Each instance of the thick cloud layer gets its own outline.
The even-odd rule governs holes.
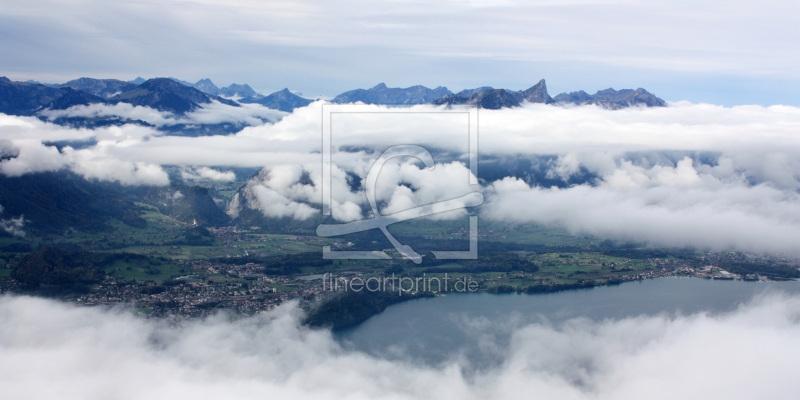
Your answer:
[[[397,159],[383,167],[375,191],[381,212],[387,214],[459,197],[474,190],[483,191],[487,201],[476,212],[495,220],[562,225],[575,232],[666,245],[776,252],[796,254],[800,245],[800,197],[800,108],[785,106],[743,106],[731,108],[682,102],[663,108],[634,108],[612,111],[592,106],[560,107],[532,104],[512,109],[479,111],[480,156],[501,161],[489,175],[479,170],[482,188],[470,188],[467,149],[468,116],[439,107],[423,106],[400,110],[377,106],[347,106],[332,119],[333,144],[332,207],[336,220],[351,221],[371,216],[362,182],[382,150],[394,144],[418,144],[430,149],[439,164],[432,170],[426,170],[412,158]],[[187,137],[166,136],[151,128],[129,125],[96,129],[71,129],[25,117],[0,116],[1,173],[11,176],[68,168],[90,179],[118,181],[124,184],[166,185],[169,180],[160,165],[181,165],[183,179],[230,180],[226,167],[264,167],[263,173],[249,182],[246,195],[231,202],[230,214],[235,217],[243,206],[259,209],[267,216],[309,219],[321,210],[321,101],[283,116],[278,122],[251,126],[229,136]],[[47,143],[67,141],[95,141],[96,145],[57,148]],[[464,212],[435,216],[454,218]],[[513,166],[528,161],[523,171]]]
[[[156,126],[165,126],[181,124],[217,124],[225,122],[258,125],[267,122],[275,122],[287,113],[255,104],[240,104],[240,107],[233,107],[214,100],[212,102],[182,116],[176,116],[170,112],[156,110],[148,107],[136,106],[126,103],[119,103],[111,105],[95,104],[74,106],[64,110],[44,110],[40,114],[51,121],[61,118],[99,118],[116,117],[129,120],[140,120]]]
[[[6,398],[42,399],[47,398],[84,399],[205,398],[380,399],[517,399],[521,395],[552,399],[666,399],[699,397],[732,399],[773,398],[797,398],[800,394],[796,381],[800,368],[800,298],[775,296],[758,299],[729,314],[712,316],[704,314],[676,317],[657,316],[603,321],[571,320],[559,325],[533,324],[516,329],[502,364],[465,377],[462,370],[471,368],[455,360],[436,367],[380,359],[342,349],[326,331],[310,331],[298,325],[298,311],[292,303],[260,316],[232,322],[223,316],[190,323],[183,329],[168,328],[161,322],[141,320],[124,311],[74,307],[49,300],[21,297],[0,297],[0,383]]]
[[[492,185],[493,194],[482,215],[512,224],[533,222],[565,227],[574,233],[586,233],[602,237],[669,246],[699,246],[723,251],[733,249],[745,251],[785,253],[797,256],[800,243],[800,195],[792,191],[780,191],[768,185],[748,186],[723,184],[695,185],[680,188],[664,186],[623,190],[585,185],[576,186],[565,189],[532,187],[514,178],[507,178]]]

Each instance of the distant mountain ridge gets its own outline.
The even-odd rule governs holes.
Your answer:
[[[233,83],[227,87],[221,88],[220,91],[220,95],[227,97],[231,97],[250,98],[259,99],[265,96],[256,92],[247,84],[237,84]]]
[[[251,103],[286,112],[310,105],[314,100],[304,98],[286,89],[263,96],[246,84],[233,84],[219,89],[208,77],[193,83],[175,78],[156,78],[145,80],[140,77],[128,82],[115,79],[97,79],[84,77],[61,84],[42,84],[34,81],[16,82],[0,76],[0,112],[12,115],[41,116],[44,110],[63,110],[78,105],[127,103],[182,115],[216,101],[235,108],[244,103]],[[642,88],[617,90],[610,88],[591,94],[581,91],[560,94],[553,98],[548,94],[545,79],[525,90],[501,89],[485,86],[454,93],[442,85],[433,89],[419,85],[402,88],[393,88],[381,83],[369,89],[357,89],[344,92],[331,99],[332,103],[362,103],[400,106],[423,104],[446,105],[474,105],[486,109],[516,108],[527,102],[552,105],[593,105],[612,110],[630,107],[665,107],[666,102]],[[236,123],[217,127],[203,125],[193,131],[179,125],[159,128],[170,134],[199,135],[211,135],[237,129]],[[78,127],[86,127],[130,123],[147,123],[116,118],[102,120],[73,117],[53,120],[57,123]]]
[[[246,98],[239,101],[243,103],[255,103],[263,105],[267,107],[287,112],[291,112],[296,108],[305,107],[313,101],[311,100],[303,98],[292,93],[285,87],[283,90],[276,92],[264,97],[258,98]]]
[[[439,87],[432,89],[419,85],[406,88],[389,88],[383,82],[370,89],[358,89],[345,92],[335,97],[332,103],[349,103],[362,102],[368,104],[399,105],[409,105],[429,103],[436,105],[472,105],[487,109],[497,109],[521,106],[524,102],[554,105],[573,104],[580,105],[590,104],[613,110],[635,106],[656,107],[666,107],[666,102],[641,88],[635,90],[629,89],[615,90],[611,88],[599,91],[594,95],[590,95],[583,91],[559,94],[555,99],[548,94],[545,80],[541,79],[538,83],[525,90],[497,89],[487,86],[463,90],[457,93],[453,93],[445,87]]]
[[[77,105],[85,105],[104,102],[104,99],[93,94],[67,87],[52,87],[36,83],[14,82],[4,77],[0,77],[0,112],[11,115],[31,116],[44,109],[62,110]]]
[[[604,108],[616,110],[633,106],[660,107],[666,107],[666,102],[642,88],[634,90],[630,89],[615,90],[612,88],[601,90],[592,95],[582,91],[567,93],[561,93],[554,98],[555,102],[561,104],[574,104],[578,105],[591,104],[597,105]]]
[[[78,90],[92,94],[96,96],[108,99],[118,94],[135,89],[139,85],[114,79],[96,79],[83,77],[78,79],[70,81],[58,86],[61,87],[69,87],[73,89]]]
[[[483,86],[485,87],[480,87],[472,89],[465,89],[455,94],[458,95],[470,97],[473,93],[484,91],[487,90],[492,90],[495,88],[487,86]]]
[[[537,84],[523,91],[518,92],[517,96],[532,103],[536,103],[553,104],[554,102],[553,98],[549,96],[547,91],[545,79],[541,79]]]
[[[453,93],[445,87],[437,87],[432,89],[419,85],[413,86],[406,88],[389,88],[384,83],[381,83],[369,89],[357,89],[342,93],[335,97],[331,102],[336,103],[347,103],[362,102],[368,104],[407,105],[429,103],[446,95],[450,95]]]
[[[516,95],[504,89],[486,89],[478,90],[467,91],[470,95],[462,94],[453,94],[444,96],[431,102],[436,105],[471,105],[478,106],[485,109],[497,109],[520,106],[520,101]]]
[[[129,91],[117,95],[109,99],[109,102],[114,103],[122,102],[140,106],[146,106],[163,111],[169,111],[178,114],[183,114],[197,109],[202,104],[209,104],[214,100],[235,107],[239,107],[239,103],[216,96],[206,94],[197,89],[183,85],[169,78],[154,78],[147,81]]]
[[[202,79],[194,84],[173,78],[168,78],[186,86],[195,88],[207,94],[215,96],[238,97],[238,102],[243,103],[254,103],[263,105],[269,108],[277,109],[286,112],[292,112],[295,108],[304,107],[311,103],[313,100],[303,98],[291,92],[286,88],[266,96],[264,96],[256,92],[247,84],[232,84],[227,87],[219,89],[209,78]]]
[[[194,88],[212,96],[220,96],[220,95],[228,97],[238,96],[243,97],[264,97],[257,93],[247,84],[240,85],[235,83],[223,88],[218,87],[208,78],[204,78],[193,84],[193,83],[175,78],[171,77],[169,79],[188,87]]]
[[[0,111],[7,114],[29,116],[46,109],[63,110],[78,105],[127,103],[137,106],[144,106],[177,114],[183,114],[197,109],[214,101],[238,108],[240,103],[217,96],[207,94],[197,89],[180,84],[169,78],[156,78],[148,80],[139,85],[113,79],[80,78],[60,85],[44,85],[39,83],[15,82],[0,76]]]
[[[431,103],[438,105],[458,105],[463,104],[472,105],[476,105],[486,109],[497,109],[513,107],[517,107],[521,105],[524,100],[533,103],[553,104],[554,101],[547,92],[546,83],[543,78],[535,85],[525,90],[516,91],[512,91],[505,89],[495,89],[488,87],[483,87],[469,90],[465,90],[457,94],[444,96]]]
[[[210,79],[206,78],[201,80],[194,84],[194,88],[195,88],[203,92],[213,96],[220,96],[220,90]]]

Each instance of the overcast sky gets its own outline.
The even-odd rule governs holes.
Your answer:
[[[525,89],[545,77],[551,94],[582,89],[592,92],[605,88],[645,88],[670,101],[683,100],[721,104],[800,104],[800,4],[796,1],[683,1],[663,2],[630,0],[536,1],[408,1],[272,2],[239,0],[227,1],[95,1],[1,0],[0,9],[0,74],[15,79],[61,82],[83,76],[126,79],[172,76],[191,81],[209,77],[218,85],[248,83],[261,93],[288,87],[309,96],[330,96],[355,88],[368,88],[380,82],[402,87],[418,84],[434,87],[442,84],[455,91],[484,85],[514,89]]]

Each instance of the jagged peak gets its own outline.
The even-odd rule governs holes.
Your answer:
[[[287,95],[294,95],[288,88],[284,88],[284,89],[274,92],[273,94]]]
[[[542,79],[534,85],[527,89],[525,90],[528,91],[536,89],[542,89],[546,91],[546,83],[545,79]]]

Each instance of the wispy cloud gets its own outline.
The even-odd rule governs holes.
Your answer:
[[[51,121],[61,118],[90,118],[117,117],[123,120],[142,121],[158,127],[182,124],[217,124],[225,122],[247,125],[259,125],[278,120],[287,113],[255,104],[242,104],[238,107],[233,107],[216,101],[212,102],[182,116],[176,116],[170,112],[156,110],[149,107],[136,106],[126,103],[119,103],[111,105],[103,104],[78,105],[65,110],[44,110],[40,114]]]

